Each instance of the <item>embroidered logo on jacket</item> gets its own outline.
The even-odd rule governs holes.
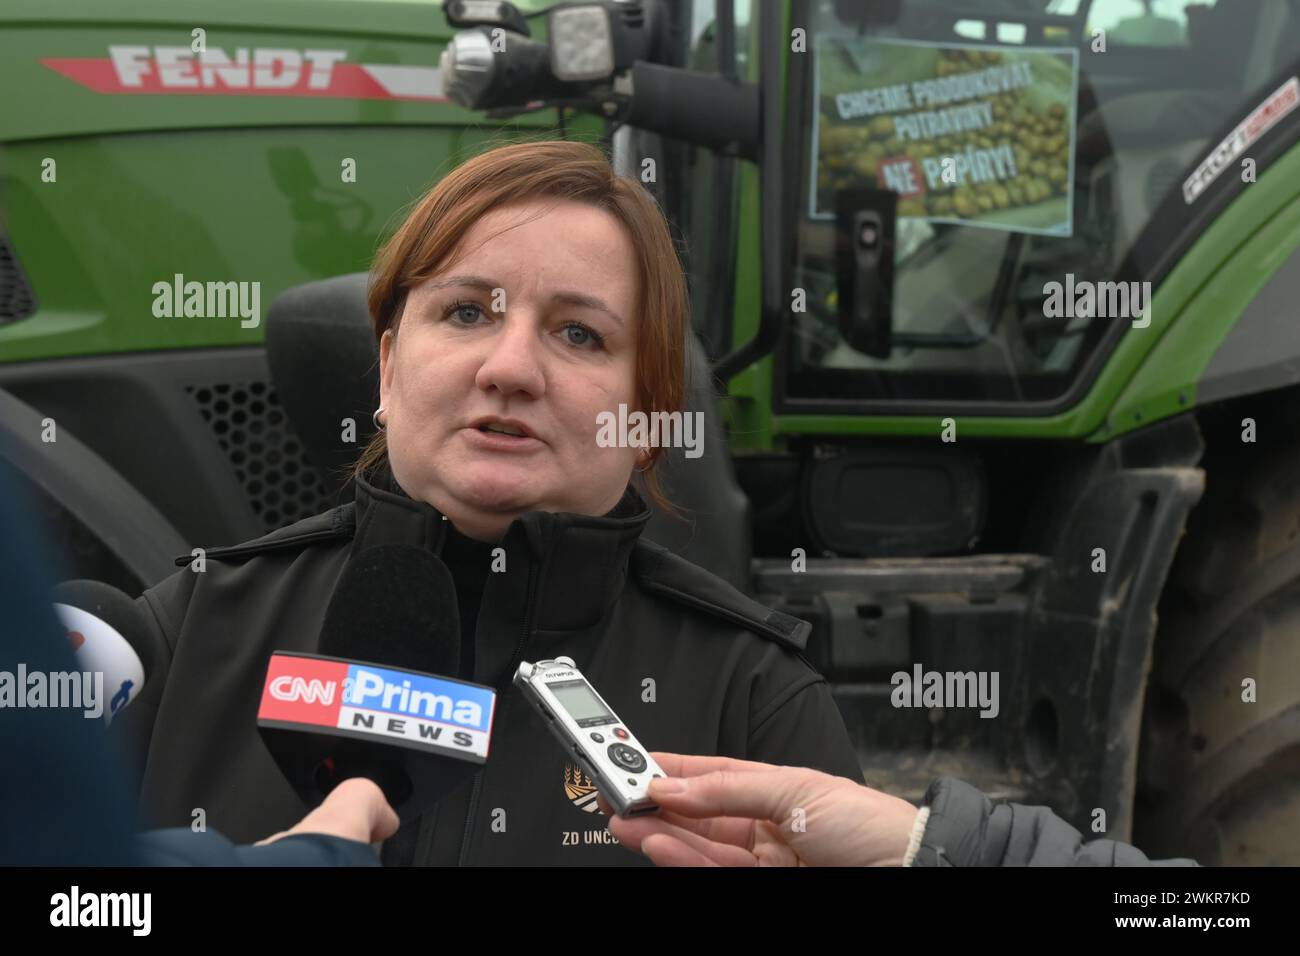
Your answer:
[[[599,809],[597,802],[597,789],[590,777],[579,767],[566,763],[564,774],[564,788],[567,799],[576,807],[589,813],[597,813]]]

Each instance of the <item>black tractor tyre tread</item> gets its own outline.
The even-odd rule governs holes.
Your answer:
[[[1265,453],[1244,454],[1245,466],[1207,468],[1207,493],[1190,518],[1162,598],[1152,674],[1143,722],[1134,838],[1140,848],[1156,855],[1190,856],[1206,864],[1300,864],[1300,738],[1300,445],[1288,441]],[[1242,701],[1246,677],[1255,680],[1255,703]],[[1290,827],[1274,825],[1289,818]]]

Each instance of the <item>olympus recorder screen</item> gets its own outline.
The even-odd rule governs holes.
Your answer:
[[[561,705],[576,721],[581,722],[602,718],[613,719],[612,715],[601,701],[592,691],[584,681],[576,680],[547,685]]]

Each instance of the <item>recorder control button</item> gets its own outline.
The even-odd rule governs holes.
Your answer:
[[[596,732],[591,732],[590,736],[593,741],[597,743],[603,743],[605,738],[601,734]]]
[[[611,745],[607,752],[610,758],[616,765],[634,773],[639,773],[647,769],[648,764],[643,754],[628,745],[615,743]]]
[[[630,735],[626,730],[620,727],[615,727],[612,732],[613,732],[614,736],[621,740],[629,739]]]

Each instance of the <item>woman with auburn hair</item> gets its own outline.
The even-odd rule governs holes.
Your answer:
[[[641,537],[652,503],[671,512],[655,473],[661,448],[600,439],[600,422],[623,407],[647,413],[681,410],[689,307],[684,279],[663,214],[637,182],[616,176],[603,152],[590,145],[560,140],[494,148],[462,164],[431,188],[379,253],[371,273],[369,306],[381,364],[377,432],[355,465],[354,501],[241,546],[207,551],[207,572],[179,571],[140,598],[173,653],[167,674],[145,688],[157,710],[141,796],[149,825],[187,825],[201,806],[209,823],[239,841],[291,826],[306,810],[259,740],[255,715],[267,659],[272,650],[316,652],[325,610],[347,561],[362,550],[389,544],[415,545],[436,554],[453,573],[462,628],[458,677],[497,688],[490,761],[478,774],[383,845],[388,864],[638,864],[644,859],[618,848],[599,813],[590,781],[555,742],[510,681],[519,662],[570,656],[646,748],[815,767],[860,781],[858,760],[825,680],[801,656],[810,625],[760,605],[711,574]]]

